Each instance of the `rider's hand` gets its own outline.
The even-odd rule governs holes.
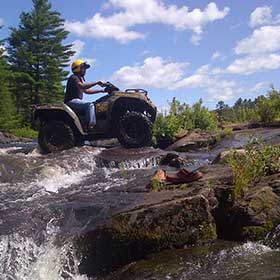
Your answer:
[[[106,87],[106,83],[103,81],[98,81],[98,85],[102,87]]]

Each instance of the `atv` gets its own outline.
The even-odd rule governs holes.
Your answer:
[[[130,148],[135,148],[149,145],[152,137],[152,126],[156,118],[157,109],[148,97],[147,91],[142,89],[128,89],[121,91],[111,83],[107,82],[104,91],[109,94],[100,98],[94,102],[96,115],[96,125],[93,131],[89,132],[82,128],[85,127],[85,112],[71,109],[66,103],[34,105],[34,119],[40,121],[40,128],[38,136],[38,142],[39,146],[44,153],[59,151],[82,145],[85,140],[91,141],[100,139],[117,138],[123,147]]]

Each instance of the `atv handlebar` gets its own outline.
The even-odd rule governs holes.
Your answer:
[[[103,84],[105,85],[104,92],[108,92],[106,93],[111,94],[117,91],[119,91],[119,88],[112,84],[113,83],[107,82]],[[125,92],[128,93],[141,93],[146,95],[147,97],[148,92],[146,90],[139,88],[135,88],[137,89],[126,89]]]
[[[111,94],[115,91],[119,91],[119,88],[118,88],[111,83],[109,82],[107,82],[103,85],[105,85],[104,92],[106,92],[110,94]]]

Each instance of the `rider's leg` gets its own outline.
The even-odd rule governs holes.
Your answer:
[[[79,99],[73,99],[67,103],[72,109],[76,109],[76,110],[85,112],[86,121],[87,125],[89,124],[91,120],[90,121],[89,106],[90,103],[84,101]]]
[[[89,125],[90,127],[94,127],[96,123],[95,107],[93,103],[91,102],[92,103],[88,103],[87,117],[89,120]]]
[[[73,99],[67,103],[71,108],[84,111],[85,113],[87,127],[88,125],[89,129],[91,129],[95,126],[96,122],[95,108],[93,103],[91,102],[84,102],[83,100],[77,99]]]

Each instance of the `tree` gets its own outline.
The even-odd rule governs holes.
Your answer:
[[[13,93],[15,97],[18,112],[22,114],[26,122],[30,122],[31,110],[29,105],[42,103],[60,101],[63,97],[63,90],[62,81],[66,79],[68,73],[63,69],[68,65],[70,57],[75,53],[71,49],[72,45],[63,45],[63,41],[67,38],[68,32],[63,29],[64,20],[60,18],[60,13],[51,10],[51,5],[48,0],[32,0],[33,4],[33,8],[31,12],[21,14],[19,28],[11,28],[11,34],[8,40],[10,47],[8,48],[9,60],[13,74]]]
[[[8,79],[9,75],[8,66],[6,61],[6,57],[4,55],[4,49],[0,47],[0,102],[0,129],[7,130],[13,128],[15,128],[18,124],[18,120],[15,107],[8,85]],[[3,42],[4,41],[0,41],[0,46],[2,46]]]

